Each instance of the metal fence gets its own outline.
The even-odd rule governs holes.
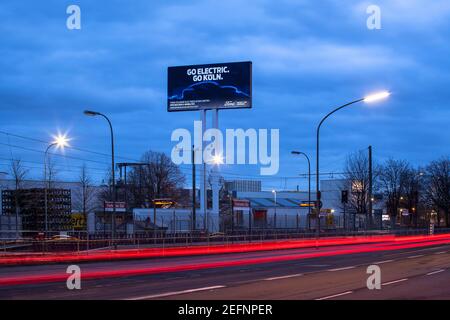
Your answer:
[[[93,235],[80,231],[72,231],[61,233],[54,232],[48,234],[46,238],[32,237],[37,232],[21,231],[22,237],[17,239],[14,232],[10,238],[0,238],[0,255],[23,252],[32,253],[72,252],[88,252],[96,250],[127,249],[162,248],[181,246],[210,245],[226,245],[234,243],[250,243],[283,240],[316,239],[318,235],[321,238],[361,236],[390,235],[404,236],[411,235],[429,235],[429,229],[366,230],[356,231],[350,231],[341,229],[331,230],[323,229],[319,235],[314,231],[294,229],[257,229],[252,231],[244,230],[233,230],[233,232],[209,234],[201,231],[172,234],[168,235],[161,232],[129,235],[125,234],[117,234],[113,240],[109,234],[99,234]],[[450,233],[450,228],[436,228],[433,233]]]

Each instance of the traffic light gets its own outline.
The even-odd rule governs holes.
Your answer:
[[[342,190],[341,193],[341,203],[348,203],[348,190]]]

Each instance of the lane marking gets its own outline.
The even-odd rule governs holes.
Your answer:
[[[294,274],[290,275],[274,277],[263,279],[265,281],[279,280],[284,279],[296,277],[302,276],[304,274]]]
[[[331,265],[327,264],[321,264],[323,265],[319,264],[312,264],[310,265],[304,265],[304,267],[328,267]]]
[[[411,259],[422,257],[425,255],[413,255],[415,256],[410,256],[406,258]]]
[[[348,266],[350,267],[345,267],[332,269],[326,270],[330,272],[339,271],[352,269],[357,267],[355,266]]]
[[[388,260],[380,261],[372,263],[373,264],[381,264],[393,262],[396,260],[392,259],[390,260]]]
[[[143,300],[157,298],[166,297],[170,296],[196,292],[224,288],[227,286],[219,285],[217,286],[213,286],[200,288],[184,290],[180,291],[170,292],[159,294],[150,295],[127,299],[125,300]]]
[[[392,254],[387,254],[383,256],[387,257],[396,256],[401,255],[410,254],[414,252],[432,251],[435,250],[440,249],[437,247],[430,247],[432,248],[416,249],[415,249],[403,252],[400,252]],[[449,245],[447,244],[443,245],[440,245],[440,247],[446,247]]]
[[[353,291],[349,291],[345,292],[333,295],[320,298],[314,300],[320,301],[318,300],[325,300],[330,299],[341,296],[347,295],[353,293]]]
[[[436,255],[448,253],[445,251],[440,251],[442,252],[437,252],[435,253]]]
[[[429,276],[440,273],[445,271],[445,269],[439,269],[441,270],[437,270],[426,274],[428,276]]]
[[[384,285],[384,286],[393,284],[405,281],[409,280],[407,279],[409,278],[405,278],[401,279],[385,283],[381,284],[383,285]]]

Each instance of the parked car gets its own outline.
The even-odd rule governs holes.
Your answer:
[[[51,237],[50,241],[75,241],[80,240],[77,238],[72,236],[66,235],[55,235]]]

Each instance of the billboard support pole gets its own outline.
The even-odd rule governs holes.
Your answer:
[[[210,231],[218,232],[220,228],[219,209],[219,176],[218,167],[221,163],[215,163],[212,167],[211,174],[211,178],[212,202],[212,206],[211,215],[208,226]],[[214,109],[213,118],[213,128],[219,130],[219,109]],[[215,154],[217,156],[223,157],[221,154]],[[218,152],[217,147],[215,150],[216,153]]]
[[[206,130],[206,114],[207,110],[201,110],[202,132],[201,134],[202,138],[201,150],[202,166],[203,171],[202,169],[201,190],[201,199],[200,203],[201,207],[201,211],[203,212],[204,226],[205,232],[208,228],[207,206],[206,178],[206,164],[203,158],[204,151],[203,136]]]

